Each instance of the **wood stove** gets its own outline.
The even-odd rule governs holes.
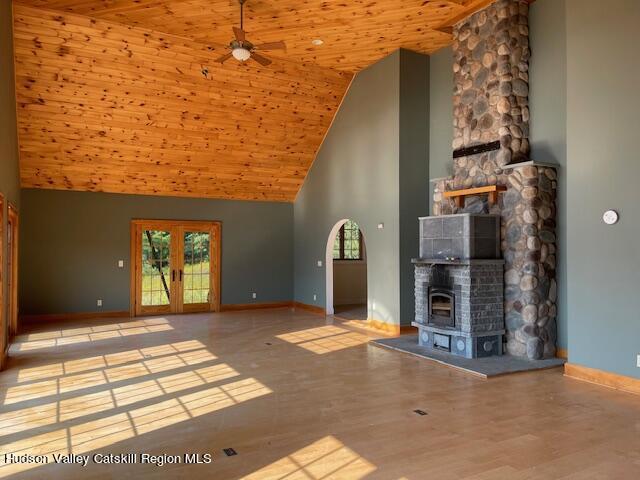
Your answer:
[[[418,342],[423,347],[469,358],[474,358],[501,355],[505,323],[504,318],[504,261],[500,257],[500,217],[495,215],[462,214],[436,217],[424,217],[420,219],[420,257],[413,260],[415,267],[415,321],[411,324],[419,329]]]

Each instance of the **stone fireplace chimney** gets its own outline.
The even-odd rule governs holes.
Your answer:
[[[529,161],[529,77],[528,0],[498,0],[491,5],[459,23],[453,29],[454,108],[453,177],[435,180],[433,216],[461,213],[498,214],[501,218],[501,250],[505,261],[504,304],[507,350],[511,354],[536,359],[554,356],[556,339],[556,239],[555,235],[557,172],[553,165]],[[483,196],[468,197],[464,207],[459,207],[451,200],[443,196],[444,191],[498,185],[508,188],[497,204],[490,204]]]
[[[528,32],[528,0],[500,0],[455,26],[453,31],[454,39],[454,132],[453,149],[457,150],[475,145],[499,141],[501,149],[481,155],[458,158],[455,163],[456,188],[461,188],[496,184],[496,170],[512,162],[519,162],[529,159],[529,105],[528,98],[529,88],[528,61],[530,56]]]

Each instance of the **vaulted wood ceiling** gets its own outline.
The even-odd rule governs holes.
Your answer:
[[[240,15],[236,0],[22,0],[14,3],[14,45],[22,186],[26,187],[219,198],[294,201],[351,80],[354,73],[401,47],[429,54],[451,42],[446,27],[492,0],[359,0],[332,2],[317,0],[247,0],[245,27],[254,43],[285,40],[288,52],[269,55],[275,63],[265,68],[252,61],[242,66],[231,59],[223,67],[212,61],[224,52]],[[310,43],[317,37],[325,42],[318,48]]]

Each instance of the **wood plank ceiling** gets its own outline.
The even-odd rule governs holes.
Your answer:
[[[318,0],[248,0],[245,23],[250,39],[257,43],[285,40],[288,52],[269,55],[275,62],[266,68],[252,62],[242,65],[231,59],[223,67],[214,62],[231,39],[231,27],[238,24],[239,8],[234,0],[14,0],[14,44],[22,187],[252,200],[294,201],[352,78],[360,70],[401,47],[429,54],[451,42],[446,27],[492,0],[354,0],[350,2],[330,2]],[[322,47],[310,44],[315,37],[324,40]]]

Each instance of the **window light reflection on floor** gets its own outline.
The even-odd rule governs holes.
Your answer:
[[[362,334],[335,326],[329,325],[278,335],[276,338],[295,345],[317,354],[324,354],[363,344],[368,342],[369,338]]]
[[[5,405],[10,405],[18,402],[60,394],[69,393],[77,390],[91,388],[110,383],[132,379],[169,370],[216,360],[218,358],[205,349],[165,356],[154,359],[104,369],[87,373],[75,374],[66,376],[52,380],[46,380],[22,385],[10,386],[0,390]]]
[[[38,334],[32,334],[17,338],[12,344],[9,349],[10,354],[41,349],[63,346],[96,341],[129,336],[156,333],[173,330],[173,327],[166,321],[153,324],[143,325],[136,325],[140,322],[133,322],[122,324],[115,324],[121,327],[108,330],[85,333],[79,333],[68,336],[61,333],[53,338],[39,339],[28,339]],[[76,331],[84,330],[86,329],[76,329]],[[98,327],[90,327],[91,330]]]
[[[376,470],[376,466],[366,460],[334,437],[329,435],[243,478],[245,480],[260,480],[265,478],[276,479],[299,479],[318,480],[328,478],[348,478],[354,480],[362,479]]]
[[[86,394],[45,404],[21,409],[0,414],[0,438],[7,435],[78,418],[102,412],[134,403],[159,397],[163,395],[225,380],[240,375],[234,369],[224,363],[214,365],[140,382],[128,384],[124,386]],[[149,370],[143,368],[141,373],[150,374]],[[128,376],[126,380],[133,378]]]
[[[270,389],[254,378],[247,378],[189,393],[152,404],[79,424],[26,438],[2,446],[2,450],[17,454],[46,455],[50,457],[55,453],[67,453],[82,454],[98,449],[150,432],[173,425],[272,393]],[[0,459],[0,477],[5,477],[15,473],[37,467],[37,464],[3,464]],[[227,376],[234,371],[230,367],[219,365],[219,372],[212,369],[200,373],[202,378],[219,379],[225,375],[223,371],[227,369]]]
[[[136,349],[80,359],[54,363],[28,368],[16,369],[16,382],[21,383],[44,379],[51,379],[55,377],[99,369],[109,366],[114,366],[144,359],[205,348],[204,344],[196,339],[144,348]]]
[[[34,333],[21,335],[17,335],[14,340],[16,342],[26,342],[56,339],[98,333],[144,327],[161,325],[170,323],[168,319],[160,317],[161,318],[154,318],[116,323],[76,328],[72,328]]]

